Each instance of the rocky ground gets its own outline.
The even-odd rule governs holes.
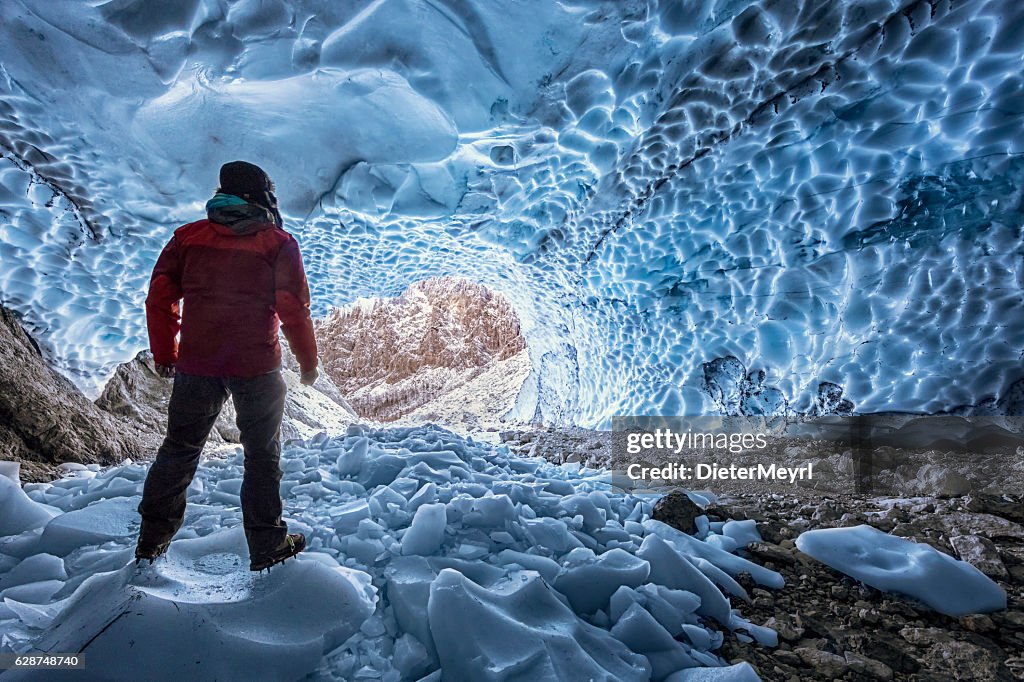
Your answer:
[[[537,428],[527,426],[501,431],[501,439],[515,452],[525,455],[540,456],[559,464],[578,463],[583,466],[623,470],[627,463],[643,462],[658,466],[673,462],[689,464],[713,462],[720,466],[780,465],[790,467],[813,465],[814,479],[798,481],[799,486],[825,494],[843,494],[855,489],[865,494],[905,497],[932,496],[955,496],[973,493],[999,494],[1024,488],[1024,441],[1019,439],[981,454],[962,449],[921,448],[904,445],[884,445],[872,447],[867,452],[855,451],[843,441],[814,440],[786,435],[769,437],[766,449],[731,454],[727,452],[689,449],[677,454],[643,454],[628,458],[616,450],[612,432],[573,427]],[[791,494],[791,481],[731,480],[686,483],[690,488],[713,487],[717,493],[728,492],[768,495],[774,493]],[[866,474],[862,480],[863,490],[858,484],[858,477]],[[624,477],[618,477],[613,482],[621,485]]]
[[[705,512],[711,520],[755,519],[764,542],[751,544],[746,550],[755,560],[783,574],[787,585],[779,591],[761,589],[751,580],[745,584],[752,603],[737,605],[750,621],[774,628],[780,635],[779,647],[769,648],[727,637],[721,652],[730,662],[750,661],[764,680],[896,680],[919,681],[1024,679],[1024,508],[1020,495],[978,493],[976,480],[967,495],[852,495],[792,486],[786,489],[751,485],[735,485],[704,511],[679,492],[668,495],[655,509],[655,517],[688,532],[694,532],[693,518]],[[862,524],[930,545],[946,553],[969,562],[998,582],[1008,593],[1009,609],[991,614],[951,618],[913,601],[867,587],[798,551],[794,539],[805,530]],[[541,456],[558,463],[606,464],[611,454],[611,433],[577,429],[526,429],[501,432],[501,437],[513,451]],[[927,476],[935,476],[936,464],[926,462],[904,477],[925,489],[937,490],[936,481],[917,479],[921,466]],[[1005,489],[1018,489],[1013,479],[1002,480]],[[1015,472],[1017,463],[1001,470],[1007,475]],[[897,481],[883,477],[882,482],[890,486]],[[992,489],[991,481],[981,488]]]
[[[1024,680],[1024,525],[1024,508],[1019,497],[967,496],[956,498],[918,498],[904,499],[827,496],[803,492],[798,495],[742,495],[723,497],[707,514],[715,519],[754,518],[765,542],[750,545],[747,551],[763,564],[784,574],[787,587],[775,592],[747,584],[753,602],[740,606],[746,618],[778,630],[781,644],[773,650],[727,638],[722,654],[731,661],[749,660],[765,680],[935,680]],[[910,600],[869,588],[796,550],[794,538],[806,529],[865,524],[929,544],[955,557],[967,560],[999,583],[1008,593],[1009,609],[998,613],[951,618]]]

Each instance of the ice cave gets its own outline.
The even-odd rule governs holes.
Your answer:
[[[510,375],[472,373],[476,400],[504,391],[509,421],[570,429],[607,429],[615,415],[820,414],[1024,415],[1024,4],[1010,0],[180,0],[6,0],[0,4],[0,306],[15,315],[46,362],[90,400],[146,426],[158,418],[137,405],[137,385],[120,370],[148,346],[144,302],[153,264],[174,228],[202,217],[222,163],[239,158],[257,162],[275,179],[286,228],[299,242],[321,324],[352,325],[369,299],[427,311],[431,292],[470,292],[504,315],[487,332]],[[912,679],[912,664],[813,646],[779,619],[755,622],[744,611],[781,586],[786,559],[763,548],[783,543],[879,590],[917,597],[951,620],[1006,609],[1009,579],[1020,647],[1019,588],[1024,557],[985,564],[966,559],[1024,538],[1018,513],[956,507],[961,530],[907,550],[913,514],[939,514],[968,490],[967,480],[920,469],[915,480],[943,486],[941,501],[895,500],[856,518],[814,510],[821,535],[761,537],[750,515],[714,517],[715,495],[690,492],[700,520],[689,535],[654,518],[652,498],[609,493],[585,458],[533,461],[505,448],[407,419],[391,428],[356,423],[356,415],[397,420],[393,404],[373,392],[308,394],[292,379],[282,490],[300,501],[286,513],[313,540],[309,556],[260,584],[228,560],[244,553],[237,510],[242,462],[229,420],[218,425],[215,446],[228,448],[189,487],[189,527],[157,572],[139,577],[126,568],[144,465],[116,447],[104,463],[66,463],[57,481],[18,484],[17,466],[0,465],[0,651],[81,646],[130,593],[156,634],[139,645],[156,653],[158,637],[192,631],[207,662],[206,678],[286,679],[297,671],[321,679],[561,679],[753,680],[753,667],[720,653],[724,640],[784,649],[828,680],[837,664],[865,679]],[[131,633],[123,620],[94,643],[95,660],[113,660]],[[273,591],[293,591],[317,608],[291,616],[274,611]],[[442,373],[407,390],[411,410],[454,375]],[[414,417],[444,422],[468,399],[462,394]],[[957,584],[976,586],[951,607],[940,592]],[[158,666],[137,669],[154,679],[171,672]],[[267,622],[263,633],[245,628],[251,617]],[[451,613],[477,626],[462,633]],[[950,541],[963,561],[939,552]],[[377,356],[403,352],[382,342]]]
[[[613,414],[702,414],[715,408],[703,388],[702,364],[729,355],[765,375],[797,409],[807,409],[821,381],[839,385],[860,411],[938,412],[1001,397],[1020,377],[1022,128],[1021,7],[1012,2],[638,2],[485,3],[393,1],[368,4],[192,0],[154,10],[152,3],[115,1],[76,7],[50,2],[3,3],[2,202],[8,225],[0,237],[2,299],[42,331],[63,371],[88,386],[146,344],[140,311],[151,265],[171,228],[193,219],[215,184],[218,164],[239,155],[260,159],[279,185],[288,225],[303,246],[319,313],[362,296],[394,295],[416,281],[447,274],[463,275],[505,294],[520,314],[531,353],[537,409],[545,421],[597,425]]]

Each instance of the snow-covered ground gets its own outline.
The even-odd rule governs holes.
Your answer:
[[[476,371],[464,373],[469,377],[455,389],[432,399],[402,418],[396,423],[407,425],[429,422],[441,424],[455,432],[480,434],[487,431],[495,434],[498,430],[520,425],[515,419],[527,419],[533,415],[517,413],[517,399],[525,382],[529,380],[531,370],[528,352],[523,351],[506,360],[495,362]]]

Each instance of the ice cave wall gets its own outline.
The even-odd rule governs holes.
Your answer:
[[[522,415],[594,425],[622,413],[704,413],[716,408],[703,388],[703,363],[732,354],[804,411],[821,381],[839,384],[858,410],[941,411],[997,395],[1021,377],[1024,141],[1024,6],[1012,0],[677,2],[382,0],[369,3],[198,0],[154,6],[137,0],[84,3],[19,0],[0,4],[0,297],[42,331],[61,369],[88,387],[145,344],[141,304],[151,263],[174,226],[199,217],[221,162],[239,157],[261,162],[277,180],[290,229],[302,243],[319,313],[361,296],[395,295],[412,282],[436,275],[465,275],[505,293],[520,313],[536,373],[520,400]]]

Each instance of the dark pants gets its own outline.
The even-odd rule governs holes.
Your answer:
[[[169,541],[182,524],[186,506],[186,490],[194,477],[202,450],[228,395],[233,398],[244,456],[244,475],[240,493],[244,528],[251,557],[261,556],[278,547],[285,539],[287,528],[281,518],[282,508],[279,485],[282,475],[280,467],[280,429],[285,405],[286,385],[280,371],[251,378],[220,378],[195,376],[178,373],[175,377],[169,405],[167,434],[145,481],[142,500],[138,510],[142,518],[139,544],[156,545]]]

